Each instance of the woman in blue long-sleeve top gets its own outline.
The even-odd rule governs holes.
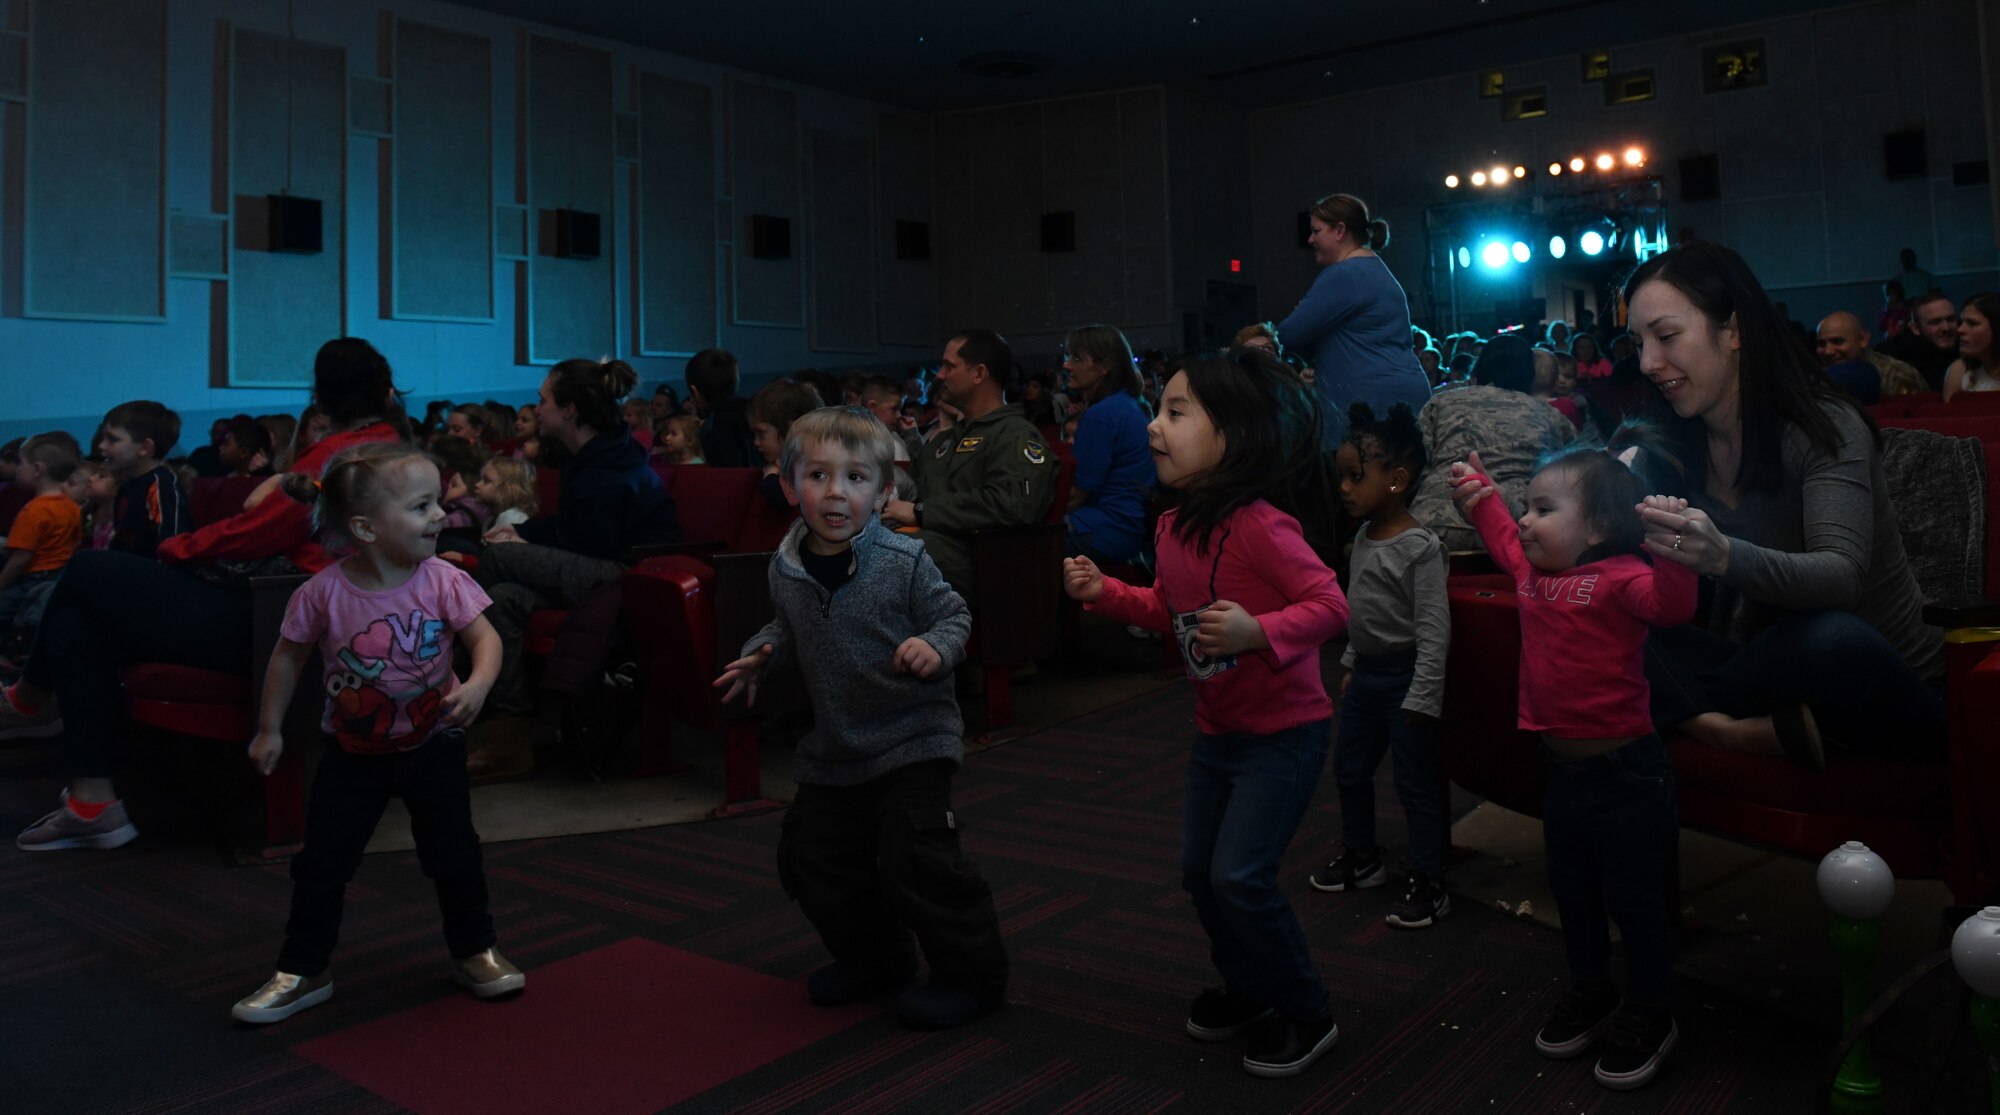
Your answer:
[[[1143,388],[1126,337],[1113,325],[1087,325],[1072,330],[1067,337],[1065,362],[1071,393],[1082,400],[1086,408],[1078,421],[1073,443],[1075,473],[1069,497],[1067,554],[1088,557],[1097,562],[1138,562],[1151,542],[1146,520],[1145,493],[1156,481],[1147,428],[1151,416],[1142,400]]]
[[[1333,194],[1319,199],[1311,211],[1309,244],[1323,269],[1293,312],[1278,327],[1279,338],[1287,348],[1309,356],[1317,372],[1315,385],[1323,404],[1325,444],[1331,450],[1345,438],[1348,407],[1355,401],[1367,401],[1378,415],[1399,401],[1418,411],[1430,396],[1429,384],[1413,351],[1408,303],[1402,287],[1375,252],[1388,244],[1388,222],[1370,218],[1365,203],[1349,194]]]

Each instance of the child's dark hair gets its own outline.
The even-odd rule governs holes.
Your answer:
[[[1615,429],[1605,448],[1574,447],[1543,457],[1535,473],[1561,468],[1568,474],[1587,527],[1605,539],[1579,555],[1578,564],[1586,564],[1622,554],[1643,553],[1644,527],[1635,507],[1649,494],[1677,492],[1681,487],[1682,472],[1673,442],[1658,428],[1631,420]],[[1628,450],[1638,450],[1629,466],[1620,459]]]
[[[0,446],[0,462],[18,464],[20,460],[20,451],[25,441],[23,437],[17,437]]]
[[[118,405],[108,412],[101,425],[120,428],[135,442],[152,441],[152,456],[155,460],[164,459],[179,440],[182,421],[176,412],[158,402],[146,400],[136,400]]]
[[[74,437],[59,431],[29,437],[20,448],[20,458],[25,463],[33,463],[42,469],[46,480],[60,483],[68,480],[82,463],[82,456]]]
[[[418,446],[403,442],[368,442],[346,448],[329,460],[319,479],[297,471],[282,475],[281,489],[294,500],[314,507],[313,528],[316,535],[331,531],[352,542],[347,522],[357,514],[364,514],[377,498],[383,476],[409,462],[422,462],[436,468],[438,459]]]
[[[594,360],[577,358],[560,362],[550,372],[549,381],[550,395],[556,406],[576,406],[576,423],[602,433],[622,430],[624,426],[620,402],[638,386],[638,374],[624,361],[616,359]]]
[[[1422,433],[1414,413],[1406,403],[1392,404],[1385,419],[1378,419],[1368,403],[1359,400],[1349,407],[1349,425],[1346,443],[1353,445],[1363,461],[1377,460],[1388,470],[1402,468],[1407,470],[1409,478],[1405,489],[1411,500],[1428,464]]]
[[[1223,459],[1179,492],[1175,534],[1199,554],[1206,553],[1212,534],[1235,511],[1262,498],[1300,522],[1306,541],[1324,560],[1338,554],[1336,503],[1328,455],[1322,450],[1323,418],[1317,396],[1278,356],[1258,346],[1185,357],[1172,369],[1186,374],[1188,386],[1227,446]]]
[[[432,447],[431,454],[438,461],[446,484],[452,475],[463,476],[469,489],[476,482],[481,468],[492,457],[484,445],[459,438],[448,437],[439,439],[438,444]]]
[[[825,404],[814,386],[796,379],[786,380],[781,379],[766,385],[753,396],[747,408],[747,418],[754,423],[761,422],[772,426],[781,440],[786,438],[793,422]]]

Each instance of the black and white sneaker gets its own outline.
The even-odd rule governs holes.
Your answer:
[[[1309,881],[1312,887],[1323,892],[1341,892],[1357,889],[1367,889],[1383,885],[1387,880],[1382,863],[1380,848],[1364,852],[1345,849],[1330,863],[1312,874]]]
[[[1250,1028],[1252,1024],[1270,1015],[1269,1007],[1222,987],[1204,989],[1196,998],[1190,1008],[1185,1028],[1190,1037],[1203,1041],[1221,1041],[1233,1038]]]
[[[1246,1072],[1260,1077],[1281,1078],[1299,1075],[1335,1045],[1339,1029],[1330,1018],[1312,1021],[1292,1021],[1273,1017],[1257,1023],[1252,1029],[1242,1063]]]
[[[1402,929],[1419,929],[1429,927],[1450,911],[1450,900],[1441,883],[1420,872],[1412,871],[1402,898],[1396,903],[1385,919],[1390,926]]]
[[[1600,1026],[1619,1008],[1620,1000],[1616,989],[1605,980],[1575,982],[1564,994],[1535,1038],[1536,1049],[1544,1056],[1554,1059],[1571,1059],[1585,1051],[1595,1042]]]
[[[1632,1090],[1645,1086],[1655,1077],[1660,1065],[1677,1041],[1678,1033],[1677,1024],[1670,1012],[1644,1010],[1625,1005],[1614,1012],[1605,1028],[1604,1039],[1605,1048],[1595,1067],[1595,1077],[1601,1085],[1614,1090]]]

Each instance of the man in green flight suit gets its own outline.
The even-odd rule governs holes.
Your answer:
[[[973,329],[956,335],[947,343],[934,382],[945,418],[911,462],[919,498],[889,501],[880,517],[890,527],[915,526],[946,582],[970,603],[974,594],[973,531],[986,528],[1041,522],[1049,507],[1059,467],[1054,452],[1018,406],[1006,403],[1005,390],[1014,365],[1008,342],[991,330]]]

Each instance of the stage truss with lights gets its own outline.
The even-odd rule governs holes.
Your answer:
[[[1518,162],[1500,161],[1445,176],[1445,185],[1463,200],[1429,206],[1425,212],[1428,303],[1434,323],[1452,330],[1500,328],[1534,323],[1542,300],[1534,293],[1539,279],[1554,277],[1597,291],[1599,311],[1610,305],[1609,291],[1630,268],[1668,247],[1667,211],[1661,178],[1647,171],[1644,149],[1628,147],[1621,152],[1603,151],[1547,164],[1546,174]],[[1556,308],[1552,316],[1567,318],[1566,308]]]

